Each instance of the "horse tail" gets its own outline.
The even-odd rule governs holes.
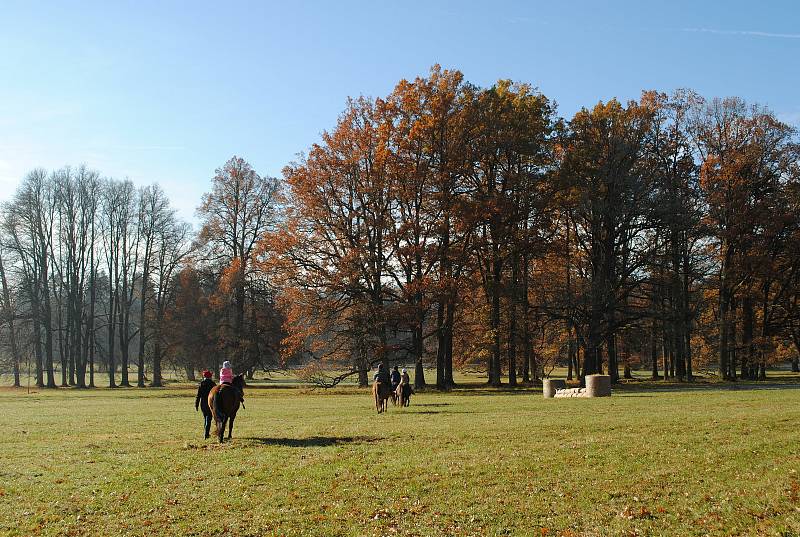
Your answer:
[[[220,388],[215,395],[213,402],[214,404],[214,411],[218,421],[222,421],[225,416],[221,404],[221,395],[223,390],[224,389]]]

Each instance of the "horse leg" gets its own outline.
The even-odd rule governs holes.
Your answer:
[[[218,422],[218,433],[219,443],[223,443],[224,439],[224,434],[227,417],[223,416],[221,420]]]
[[[228,438],[229,440],[232,439],[232,433],[235,416],[231,416],[229,420],[229,427]]]

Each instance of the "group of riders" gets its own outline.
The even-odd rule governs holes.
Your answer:
[[[374,376],[373,381],[380,384],[390,387],[391,393],[395,394],[396,398],[403,402],[407,405],[413,390],[410,383],[410,377],[405,367],[400,372],[397,365],[389,373],[382,363],[378,365],[378,369]]]
[[[393,394],[407,405],[413,390],[411,386],[409,374],[404,367],[401,372],[396,365],[390,372],[380,363],[374,377],[374,381],[390,387]],[[214,381],[212,372],[205,369],[202,373],[203,378],[199,384],[195,401],[195,409],[202,411],[204,418],[204,436],[207,440],[210,436],[210,429],[212,422],[212,411],[209,405],[209,394],[216,385]],[[232,383],[234,376],[231,363],[225,360],[219,373],[220,386],[229,386],[233,389]],[[244,402],[243,391],[239,389],[239,396],[242,403]]]

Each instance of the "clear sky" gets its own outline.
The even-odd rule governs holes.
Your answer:
[[[332,128],[348,96],[387,94],[398,80],[426,74],[432,63],[461,70],[470,82],[485,86],[502,77],[530,83],[557,102],[564,117],[599,100],[636,98],[642,89],[692,88],[706,96],[736,95],[771,107],[783,120],[800,126],[800,2],[794,1],[501,1],[321,1],[317,2],[153,1],[44,2],[0,0],[0,200],[8,198],[21,177],[33,167],[54,168],[85,163],[108,176],[162,184],[183,217],[190,219],[215,170],[235,153],[250,161],[259,173],[278,176],[283,166],[319,139],[320,131]]]

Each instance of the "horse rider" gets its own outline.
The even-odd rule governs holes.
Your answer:
[[[226,360],[223,363],[219,373],[220,383],[221,385],[225,385],[232,386],[232,382],[234,377],[232,366],[230,361]],[[242,391],[237,388],[237,390],[239,393],[241,402],[243,403],[244,399]]]
[[[408,400],[412,392],[412,388],[410,384],[410,377],[406,369],[407,368],[403,368],[399,385],[402,391],[402,395],[404,400]]]
[[[380,383],[384,390],[388,390],[390,385],[390,377],[383,363],[378,365],[378,369],[374,376],[374,381]]]
[[[212,378],[212,372],[208,370],[204,370],[202,373],[203,379],[199,384],[195,402],[195,410],[202,410],[204,418],[204,429],[205,433],[204,438],[210,438],[210,428],[212,420],[212,413],[208,403],[208,396],[211,390],[216,384]]]
[[[395,392],[397,388],[401,381],[401,375],[398,370],[398,366],[396,364],[392,371],[390,376],[391,386],[392,391]]]

